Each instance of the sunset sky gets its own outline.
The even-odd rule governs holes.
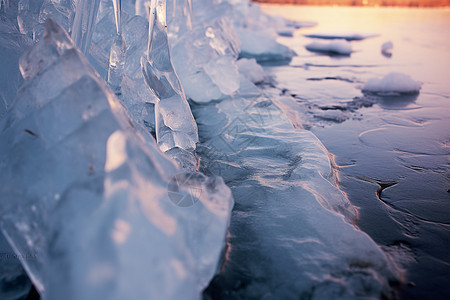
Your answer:
[[[341,5],[364,6],[399,6],[422,7],[429,7],[450,6],[450,0],[254,0],[252,1],[263,3],[276,3],[289,4],[312,5]]]

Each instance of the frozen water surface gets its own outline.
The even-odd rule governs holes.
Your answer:
[[[318,27],[302,29],[294,34],[294,39],[284,38],[279,40],[297,51],[298,56],[293,59],[290,66],[266,67],[265,71],[276,78],[279,87],[265,92],[281,99],[284,105],[292,111],[288,116],[293,122],[301,118],[304,126],[316,134],[334,156],[339,167],[340,185],[352,203],[359,207],[359,227],[366,232],[389,253],[400,266],[406,270],[407,285],[401,287],[400,299],[445,299],[449,297],[448,286],[450,256],[448,252],[449,242],[449,164],[450,92],[446,73],[450,67],[449,40],[441,37],[450,35],[449,28],[450,9],[360,8],[330,8],[266,6],[264,11],[288,17],[318,21]],[[321,32],[344,31],[351,32],[356,30],[363,32],[374,32],[380,36],[357,41],[351,41],[354,51],[350,57],[332,57],[313,54],[301,48],[312,40],[303,36]],[[380,54],[380,45],[386,41],[391,41],[395,48],[391,55]],[[371,78],[380,78],[371,84],[375,92],[360,92]]]

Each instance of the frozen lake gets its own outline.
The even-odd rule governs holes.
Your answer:
[[[281,6],[266,5],[263,11],[297,20],[318,22],[317,27],[298,29],[293,36],[278,39],[294,49],[298,55],[286,66],[265,66],[266,70],[275,76],[277,82],[276,87],[266,89],[273,95],[281,95],[307,128],[311,130],[334,156],[339,171],[340,187],[359,210],[358,227],[367,233],[386,251],[392,254],[398,265],[407,270],[407,285],[401,289],[402,299],[448,299],[450,295],[447,285],[450,277],[450,256],[448,250],[450,246],[450,182],[449,159],[450,135],[450,86],[448,81],[450,66],[450,9],[444,9]],[[379,97],[362,93],[361,88],[370,77],[382,77],[391,72],[402,72],[423,83],[420,94],[388,97]],[[319,34],[333,34],[342,32],[373,36],[365,39],[350,42],[353,52],[348,56],[329,55],[307,51],[304,46],[314,41],[323,42],[327,41],[304,37]],[[391,55],[381,53],[382,44],[391,41],[393,46]]]

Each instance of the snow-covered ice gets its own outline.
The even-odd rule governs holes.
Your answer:
[[[381,78],[374,78],[368,79],[362,89],[363,92],[370,92],[380,94],[384,94],[388,95],[395,94],[418,93],[421,89],[422,83],[414,80],[408,75],[406,74],[396,72],[392,72]]]
[[[351,43],[345,40],[332,40],[334,41],[326,42],[313,42],[305,46],[306,49],[313,52],[318,52],[331,54],[342,55],[350,55],[352,52],[352,47]]]

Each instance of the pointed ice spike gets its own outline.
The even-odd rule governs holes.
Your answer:
[[[76,10],[72,32],[71,36],[73,40],[77,46],[83,53],[87,54],[89,50],[90,43],[94,29],[95,25],[95,21],[97,16],[100,0],[77,0],[76,5]]]
[[[119,0],[113,0],[114,13],[115,17],[116,30],[118,35],[120,35],[122,31],[121,24],[121,2],[123,1]]]
[[[108,73],[108,83],[117,95],[120,96],[121,94],[121,84],[125,65],[126,55],[126,44],[122,34],[121,15],[121,0],[113,0],[114,13],[115,17],[116,29],[116,37],[111,46],[110,53],[110,57]]]
[[[198,139],[197,125],[193,117],[182,87],[178,77],[173,67],[170,57],[170,50],[168,42],[166,20],[166,0],[153,0],[147,6],[149,21],[149,37],[147,58],[143,57],[141,60],[141,65],[145,80],[149,87],[158,98],[155,108],[156,131],[157,143],[161,150],[174,158],[183,168],[196,169],[196,159],[194,153]]]

